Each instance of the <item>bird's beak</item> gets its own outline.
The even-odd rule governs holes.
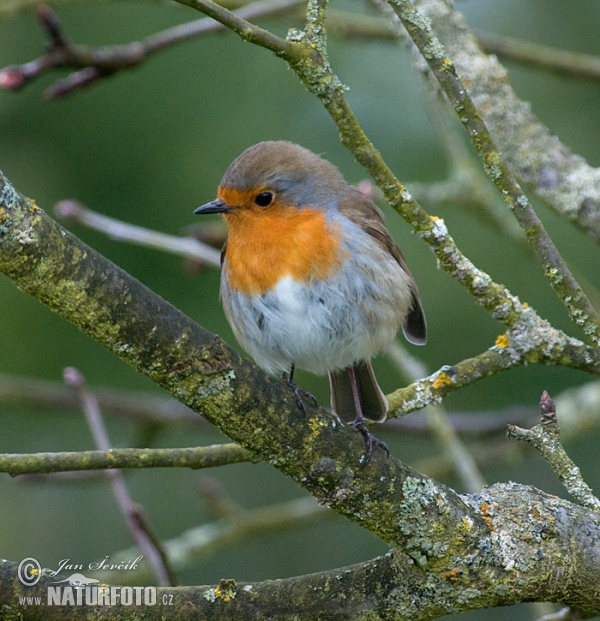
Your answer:
[[[206,204],[201,206],[194,210],[194,214],[201,215],[209,214],[226,213],[232,211],[232,208],[228,206],[225,202],[219,199],[216,199]]]

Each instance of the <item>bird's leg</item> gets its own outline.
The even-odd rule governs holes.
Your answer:
[[[364,439],[366,447],[365,452],[362,458],[362,468],[370,461],[373,451],[374,446],[377,446],[384,450],[389,458],[389,450],[386,443],[375,437],[367,428],[362,410],[354,366],[350,365],[347,369],[349,375],[354,401],[356,416],[352,426],[353,429],[359,431],[362,435]]]
[[[289,375],[284,372],[282,374],[281,379],[285,381],[289,387],[293,390],[297,400],[297,405],[304,413],[306,410],[304,399],[312,401],[313,405],[317,407],[317,401],[313,394],[303,390],[296,385],[293,380],[295,368],[293,362],[290,369]]]

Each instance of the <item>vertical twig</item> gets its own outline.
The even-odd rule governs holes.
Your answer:
[[[567,490],[581,505],[600,512],[600,500],[593,493],[591,489],[584,480],[579,469],[567,454],[560,441],[558,424],[555,404],[546,391],[544,391],[540,400],[541,422],[531,429],[524,429],[510,424],[507,429],[507,434],[509,438],[530,443],[549,464],[556,475]]]
[[[117,469],[112,469],[106,471],[118,504],[127,525],[140,550],[153,570],[159,585],[164,586],[172,586],[174,582],[160,543],[153,534],[145,517],[142,506],[132,500],[121,471]],[[65,383],[73,390],[78,399],[98,450],[110,451],[110,441],[97,400],[92,393],[87,390],[83,375],[76,369],[68,366],[63,373]]]

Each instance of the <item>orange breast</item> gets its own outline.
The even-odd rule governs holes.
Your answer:
[[[289,276],[298,281],[311,282],[318,279],[324,279],[339,269],[345,257],[340,247],[342,233],[341,227],[327,223],[323,210],[310,208],[300,209],[279,204],[275,202],[265,209],[258,207],[239,197],[230,196],[233,191],[240,195],[247,194],[226,188],[226,192],[220,191],[219,196],[230,205],[244,205],[234,211],[224,214],[229,230],[226,254],[226,269],[230,287],[246,294],[262,294],[275,286],[280,279]]]

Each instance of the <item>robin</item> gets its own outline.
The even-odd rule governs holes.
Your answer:
[[[370,459],[375,445],[389,453],[387,446],[369,431],[364,420],[384,422],[389,406],[372,370],[371,358],[394,338],[400,325],[409,342],[423,346],[426,340],[426,323],[418,288],[402,254],[385,227],[379,207],[346,181],[334,165],[299,145],[284,141],[265,141],[246,149],[226,170],[218,189],[217,199],[195,210],[195,214],[222,214],[228,226],[228,237],[222,252],[221,296],[225,314],[239,343],[267,373],[279,371],[295,391],[300,407],[305,408],[301,397],[315,398],[293,384],[295,367],[330,378],[332,412],[362,434],[365,441],[364,466]]]

